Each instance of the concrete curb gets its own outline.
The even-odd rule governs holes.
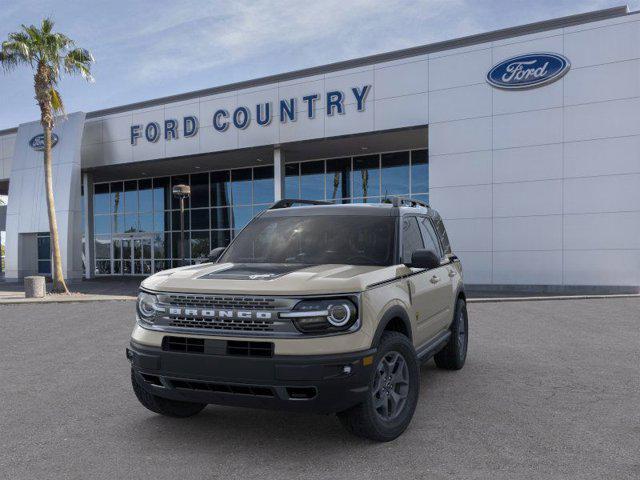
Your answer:
[[[575,295],[553,296],[516,297],[477,298],[468,298],[466,303],[492,303],[515,302],[546,301],[571,300],[602,299],[634,298],[640,298],[640,294],[612,294],[610,295]]]
[[[87,295],[85,296],[70,296],[68,297],[60,296],[60,298],[50,298],[46,297],[42,298],[28,298],[0,299],[0,306],[7,305],[34,304],[68,303],[98,302],[109,301],[131,301],[136,300],[137,297],[133,296],[101,296]]]

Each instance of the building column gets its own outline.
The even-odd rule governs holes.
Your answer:
[[[274,200],[278,201],[283,199],[285,194],[285,163],[284,152],[279,146],[274,149]]]
[[[2,274],[4,270],[2,264],[2,258],[3,258],[1,254],[3,246],[2,239],[2,232],[6,232],[6,219],[7,207],[3,203],[0,207],[0,274]]]
[[[94,262],[93,222],[93,178],[92,174],[84,172],[82,176],[83,192],[84,192],[83,201],[84,223],[83,227],[84,237],[84,279],[92,279],[95,271]]]

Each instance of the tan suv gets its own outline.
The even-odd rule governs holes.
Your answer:
[[[214,249],[208,263],[160,272],[143,281],[137,304],[137,321],[126,353],[131,363],[131,379],[136,396],[146,408],[163,415],[186,417],[196,414],[209,404],[285,409],[337,415],[350,432],[379,441],[393,440],[407,428],[416,407],[420,385],[420,363],[432,357],[439,368],[454,370],[462,368],[466,359],[468,324],[461,265],[452,251],[439,213],[418,201],[394,197],[390,203],[336,205],[300,200],[281,200],[252,220],[227,248]]]

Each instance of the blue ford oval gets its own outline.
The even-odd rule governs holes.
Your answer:
[[[496,88],[507,89],[521,89],[538,87],[552,82],[562,77],[570,69],[570,63],[568,59],[560,54],[550,53],[531,53],[533,54],[520,55],[503,61],[494,66],[487,74],[487,82]]]
[[[34,150],[39,151],[44,151],[45,145],[44,134],[38,134],[31,138],[29,144]],[[58,142],[59,138],[55,133],[51,133],[51,147],[53,148]]]

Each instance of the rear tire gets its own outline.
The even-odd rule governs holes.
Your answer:
[[[456,304],[456,308],[453,321],[450,328],[451,336],[446,346],[434,356],[435,365],[439,368],[449,370],[460,370],[464,365],[466,360],[468,341],[468,318],[466,306],[466,302],[460,297]]]
[[[407,337],[397,332],[385,332],[382,336],[378,350],[374,360],[370,383],[370,389],[366,401],[348,410],[338,414],[338,418],[347,430],[360,437],[381,442],[391,441],[403,433],[411,422],[417,403],[420,386],[420,377],[419,364],[414,347]]]
[[[177,401],[163,398],[152,394],[146,391],[140,384],[133,369],[131,369],[131,380],[133,389],[137,398],[142,405],[151,411],[158,414],[171,417],[184,418],[193,416],[197,414],[205,408],[207,404]]]

